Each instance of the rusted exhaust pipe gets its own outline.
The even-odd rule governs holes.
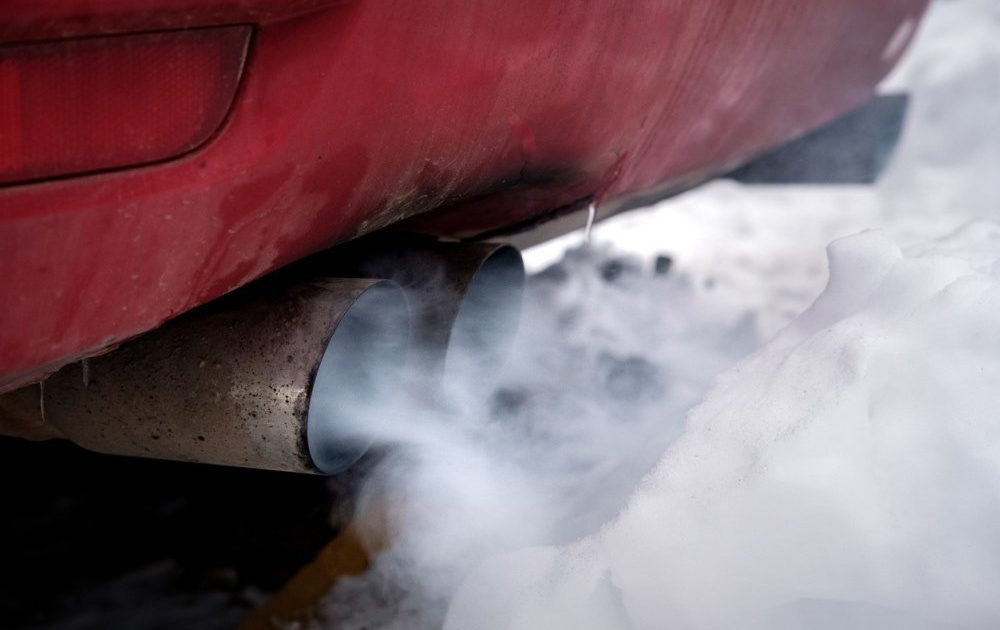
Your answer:
[[[62,369],[43,384],[44,422],[84,448],[105,453],[299,472],[336,473],[362,456],[368,445],[340,434],[337,423],[380,411],[398,388],[409,334],[409,315],[400,286],[384,280],[323,279],[233,296],[188,313],[106,355]],[[319,409],[312,404],[318,394],[324,402]]]

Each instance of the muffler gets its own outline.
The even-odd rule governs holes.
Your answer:
[[[265,282],[253,291],[242,291],[179,317],[105,355],[64,368],[44,381],[39,398],[42,424],[87,449],[105,453],[288,471],[332,474],[341,471],[361,457],[369,444],[339,430],[340,424],[356,426],[391,403],[398,390],[410,332],[408,310],[402,289],[391,281],[363,279],[316,279],[283,286]]]

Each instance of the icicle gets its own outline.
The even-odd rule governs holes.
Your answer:
[[[589,246],[591,242],[592,230],[596,215],[596,202],[591,202],[588,207],[588,216],[585,231],[585,243]]]

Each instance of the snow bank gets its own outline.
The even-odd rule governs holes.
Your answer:
[[[692,628],[929,628],[939,621],[973,629],[1000,627],[1000,374],[1000,226],[976,222],[944,240],[903,252],[878,231],[838,240],[829,247],[830,281],[813,306],[765,347],[724,374],[706,399],[690,413],[685,431],[641,485],[621,515],[599,533],[566,546],[528,549],[493,559],[467,580],[451,604],[446,630],[583,630]]]

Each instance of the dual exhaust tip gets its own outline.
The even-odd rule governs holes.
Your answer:
[[[452,382],[487,383],[496,377],[516,331],[524,280],[524,267],[517,250],[502,244],[430,244],[417,247],[376,249],[349,262],[338,277],[323,277],[312,270],[290,281],[264,281],[177,318],[103,356],[68,366],[41,383],[33,397],[17,391],[17,400],[37,400],[37,420],[49,435],[67,438],[85,448],[103,453],[287,471],[335,474],[357,461],[371,446],[363,427],[385,413],[395,413],[407,390],[440,391]]]

